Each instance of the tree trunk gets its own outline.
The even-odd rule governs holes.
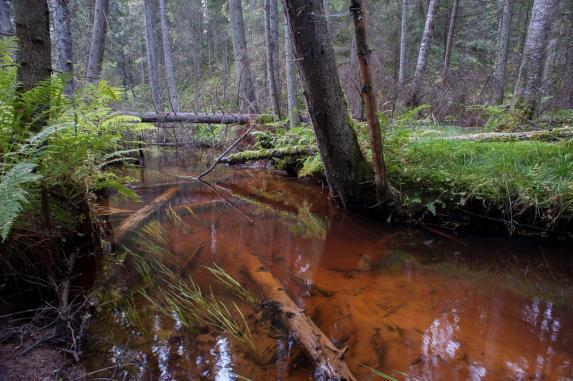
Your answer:
[[[406,34],[408,29],[408,25],[407,21],[408,17],[408,0],[402,0],[401,23],[400,44],[399,55],[400,53],[399,66],[399,87],[401,91],[405,83],[406,78],[406,74],[407,44],[407,38]]]
[[[449,70],[451,55],[452,50],[454,41],[455,29],[459,4],[459,0],[454,0],[450,17],[448,32],[447,36],[445,52],[444,57],[443,73],[443,78],[447,77]]]
[[[559,0],[534,0],[532,15],[529,25],[517,82],[515,88],[513,101],[511,109],[514,114],[520,119],[525,120],[529,120],[536,114],[539,104],[541,96],[541,81],[545,58],[547,44],[552,25],[554,21],[559,2]]]
[[[40,82],[50,78],[52,69],[51,64],[51,45],[49,23],[49,8],[46,0],[18,0],[14,2],[14,14],[16,29],[16,36],[18,40],[18,49],[16,57],[16,61],[19,65],[17,71],[17,79],[19,86],[18,90],[23,92],[32,89]]]
[[[512,17],[513,15],[513,6],[514,0],[503,0],[503,6],[500,20],[498,45],[493,77],[493,99],[494,103],[499,105],[503,103],[506,78],[506,67],[510,37]]]
[[[258,113],[259,108],[257,103],[255,85],[250,66],[250,61],[247,48],[243,18],[243,14],[241,0],[229,0],[229,11],[231,35],[235,60],[236,74],[239,91],[239,108],[241,112],[249,112]]]
[[[573,108],[573,37],[573,3],[570,3],[568,10],[568,37],[567,50],[565,60],[564,74],[563,77],[564,78],[561,91],[562,106],[560,107],[567,108]]]
[[[107,32],[107,18],[109,7],[109,0],[96,0],[95,3],[94,15],[91,40],[86,75],[87,80],[91,82],[97,82],[100,78],[102,69],[104,54],[106,34]]]
[[[541,97],[550,95],[552,89],[553,81],[553,69],[555,60],[557,53],[557,48],[559,33],[559,28],[560,26],[558,22],[554,22],[552,30],[550,33],[549,41],[546,47],[545,60],[543,70],[541,85]]]
[[[178,11],[178,19],[179,31],[182,35],[181,42],[183,50],[190,52],[192,64],[192,80],[194,100],[193,109],[197,111],[200,105],[201,67],[203,50],[202,52],[203,31],[204,21],[202,4],[200,0],[189,0],[180,3]]]
[[[278,42],[278,0],[265,0],[265,49],[266,57],[267,77],[268,89],[271,100],[273,113],[281,118],[280,81],[279,47]]]
[[[159,0],[159,10],[161,27],[164,58],[165,67],[167,79],[169,98],[172,111],[176,113],[180,110],[173,65],[171,45],[169,39],[169,31],[166,11],[165,0]]]
[[[72,95],[74,88],[73,65],[73,52],[72,45],[71,22],[69,7],[69,0],[52,0],[52,18],[53,24],[54,40],[56,47],[56,70],[64,75],[64,94],[68,96]]]
[[[421,100],[420,89],[422,78],[426,71],[428,57],[431,44],[436,6],[437,0],[430,0],[427,12],[425,24],[421,42],[415,71],[413,79],[410,85],[410,90],[407,98],[406,105],[410,107],[414,107],[419,105]]]
[[[10,36],[14,34],[14,29],[12,23],[12,13],[11,2],[7,0],[0,0],[0,36]]]
[[[144,0],[145,35],[146,39],[147,60],[148,74],[152,97],[153,106],[156,112],[163,112],[164,109],[162,95],[158,73],[158,66],[155,49],[155,45],[153,33],[153,21],[151,0]]]
[[[367,192],[372,189],[366,182],[372,181],[372,172],[359,147],[355,133],[351,127],[346,104],[340,83],[336,66],[334,52],[328,30],[327,22],[323,12],[322,0],[284,0],[285,7],[292,38],[311,118],[326,176],[332,195],[336,197],[344,208],[358,210],[368,207],[368,202],[375,202],[375,196]]]
[[[291,128],[296,127],[300,122],[300,117],[297,100],[297,88],[296,71],[294,63],[294,55],[290,31],[288,22],[285,21],[285,60],[286,82],[287,88],[288,114],[289,124]]]
[[[367,38],[366,23],[365,18],[366,14],[364,0],[351,0],[350,5],[350,10],[352,14],[355,28],[355,36],[357,53],[359,65],[362,98],[366,113],[366,119],[368,124],[370,141],[372,153],[372,160],[374,172],[374,177],[378,202],[381,203],[386,200],[387,192],[384,158],[380,124],[377,114],[377,106],[376,95],[373,90],[372,77],[370,61],[370,51],[368,47]]]

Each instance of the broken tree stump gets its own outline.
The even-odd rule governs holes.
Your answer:
[[[260,286],[265,297],[278,306],[282,320],[310,360],[314,363],[317,372],[328,380],[357,381],[344,360],[344,356],[347,349],[338,349],[327,336],[286,293],[281,283],[262,263],[258,257],[247,252],[242,257],[243,262],[250,277]]]

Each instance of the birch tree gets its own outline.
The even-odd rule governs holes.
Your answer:
[[[493,100],[495,104],[502,104],[504,99],[504,92],[506,80],[506,71],[510,37],[511,26],[513,14],[513,8],[514,0],[503,0],[502,12],[499,27],[497,52],[493,76]]]
[[[159,0],[159,11],[161,28],[164,61],[167,79],[168,91],[171,110],[176,113],[180,111],[179,100],[176,84],[173,63],[171,45],[169,39],[169,30],[166,12],[165,0]]]
[[[533,6],[532,15],[530,20],[517,82],[515,87],[513,100],[511,110],[514,115],[523,120],[529,120],[536,114],[541,97],[541,83],[545,59],[546,49],[552,25],[554,21],[559,2],[559,0],[535,0]]]
[[[57,72],[64,74],[64,94],[69,96],[73,93],[74,85],[72,37],[71,28],[71,20],[69,8],[69,0],[51,0],[53,32],[53,39],[56,49],[56,63],[55,67]]]
[[[96,0],[95,3],[93,23],[86,75],[87,80],[94,83],[100,79],[104,56],[106,34],[108,26],[107,23],[107,18],[109,7],[109,0]]]
[[[422,78],[426,72],[428,57],[430,49],[434,25],[434,20],[437,0],[430,0],[427,12],[424,29],[420,45],[417,62],[414,75],[411,83],[406,102],[406,105],[412,107],[418,106],[421,100],[421,94],[420,96]]]
[[[371,168],[360,150],[355,133],[351,127],[346,104],[340,83],[336,66],[334,51],[328,29],[327,21],[324,15],[322,0],[284,0],[284,4],[291,32],[293,44],[311,119],[325,171],[325,175],[333,197],[345,208],[353,210],[361,209],[376,202],[367,188],[373,177]]]
[[[256,90],[250,65],[250,61],[248,53],[244,27],[243,14],[241,0],[229,0],[229,10],[230,26],[234,55],[237,81],[239,88],[239,108],[241,112],[248,112],[257,113],[259,109],[256,97]]]

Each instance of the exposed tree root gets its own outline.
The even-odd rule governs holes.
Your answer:
[[[246,252],[241,258],[250,277],[260,286],[265,297],[270,301],[276,304],[280,312],[283,322],[303,349],[308,358],[315,364],[316,369],[319,374],[329,380],[342,380],[353,381],[357,380],[349,369],[344,359],[344,355],[347,349],[338,349],[326,335],[287,294],[279,280],[265,268],[257,256]]]

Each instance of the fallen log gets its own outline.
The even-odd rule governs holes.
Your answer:
[[[266,159],[279,159],[287,157],[296,157],[313,155],[319,150],[314,146],[295,146],[293,147],[277,148],[257,150],[247,150],[240,152],[221,158],[219,162],[232,165],[245,163],[251,161],[256,161]]]
[[[151,203],[142,208],[124,220],[113,233],[113,238],[115,243],[120,241],[126,233],[138,227],[143,222],[153,213],[160,209],[165,204],[171,200],[177,194],[177,187],[173,187],[168,189],[155,198]]]
[[[562,128],[557,128],[549,130],[545,130],[521,132],[501,132],[481,133],[461,135],[443,138],[446,140],[465,141],[493,142],[492,141],[506,142],[509,141],[555,141],[573,139],[573,128],[569,127],[564,127]]]
[[[276,121],[274,115],[266,114],[230,114],[214,113],[216,114],[183,112],[179,113],[161,113],[149,112],[143,113],[127,112],[123,112],[124,115],[134,116],[140,118],[142,122],[149,123],[163,122],[164,123],[183,123],[206,124],[248,124],[253,122],[256,123],[271,123]]]
[[[246,252],[242,259],[250,277],[260,286],[265,297],[270,301],[276,304],[280,312],[282,320],[310,360],[314,363],[316,370],[320,375],[319,379],[353,381],[357,380],[349,369],[344,359],[344,355],[347,349],[338,349],[326,335],[287,294],[279,280],[265,268],[258,257]]]

